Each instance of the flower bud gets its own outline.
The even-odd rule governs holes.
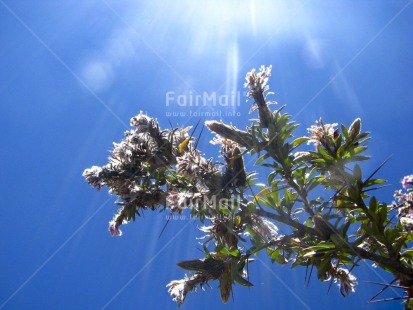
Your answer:
[[[358,118],[353,121],[354,122],[350,125],[349,130],[349,139],[353,140],[354,139],[360,134],[361,128],[361,120],[362,119]]]

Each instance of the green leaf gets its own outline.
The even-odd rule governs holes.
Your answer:
[[[372,213],[376,213],[377,207],[377,201],[375,197],[374,196],[370,199],[369,206],[369,211]]]
[[[366,239],[366,236],[362,235],[364,236],[361,236],[351,243],[353,247],[354,246],[356,247],[362,244]]]
[[[367,188],[368,187],[382,184],[386,182],[384,179],[371,179],[369,180],[365,182],[364,181],[363,187]]]
[[[272,183],[274,179],[277,175],[277,172],[276,171],[272,171],[268,176],[268,177],[267,181],[269,185],[272,185]]]
[[[341,123],[341,128],[344,136],[347,141],[348,138],[348,131],[346,127],[342,124]]]
[[[379,218],[380,223],[383,224],[387,218],[387,215],[388,209],[386,204],[383,204],[380,209]]]
[[[401,237],[401,231],[397,228],[391,228],[389,227],[384,230],[384,234],[387,240],[391,243],[396,242],[394,241],[400,237]]]
[[[360,166],[356,164],[353,170],[353,174],[356,180],[361,180],[362,178],[362,173],[361,168]]]
[[[353,154],[359,154],[367,150],[367,147],[365,146],[359,146],[353,149]]]
[[[345,222],[341,228],[340,231],[341,229],[342,235],[343,237],[347,235],[347,232],[349,228],[352,223],[352,222],[348,217]]]
[[[230,255],[236,257],[240,255],[240,253],[238,249],[233,249],[235,250],[229,251],[229,253]]]
[[[404,258],[411,260],[413,259],[413,249],[410,249],[405,251],[400,255]]]
[[[342,255],[339,256],[338,260],[339,260],[341,264],[352,265],[359,266],[359,264],[355,263],[354,259],[350,256],[355,253],[352,252],[350,253],[346,253]]]
[[[312,257],[315,255],[319,255],[327,253],[333,251],[335,251],[335,244],[330,242],[324,242],[326,243],[321,243],[316,246],[312,246],[307,248],[303,250],[303,257]]]
[[[236,257],[239,255],[239,250],[237,249],[235,249],[231,251],[225,247],[224,247],[218,251],[220,252],[218,253],[225,255],[230,255]]]
[[[343,139],[342,135],[338,135],[338,136],[335,140],[335,148],[338,149],[339,149],[342,144],[342,141]]]
[[[269,158],[271,156],[267,153],[263,154],[265,155],[260,156],[257,160],[254,165],[258,165],[262,163],[265,159]]]
[[[317,275],[320,280],[324,281],[326,280],[328,276],[327,272],[331,267],[331,265],[330,258],[325,258],[327,259],[322,260],[320,265],[317,267],[318,271]]]
[[[249,287],[253,286],[253,284],[245,279],[240,275],[237,272],[234,277],[234,280],[238,283],[243,286]]]
[[[291,146],[293,147],[297,147],[304,143],[305,142],[309,141],[311,139],[308,137],[300,137],[298,138],[297,138],[291,142]]]
[[[265,188],[264,188],[259,192],[256,194],[253,200],[253,202],[259,201],[257,200],[262,196],[266,195],[271,192],[271,189],[267,187]]]
[[[341,236],[337,234],[333,233],[334,234],[331,234],[330,238],[332,242],[336,245],[338,246],[336,247],[342,247],[342,246],[345,242],[344,238]]]
[[[271,258],[272,263],[276,262],[280,264],[285,264],[288,262],[285,257],[281,254],[281,250],[279,249],[275,249],[267,248],[267,252]]]
[[[333,157],[330,156],[325,149],[321,146],[319,146],[318,151],[319,153],[325,161],[332,162],[334,161]]]

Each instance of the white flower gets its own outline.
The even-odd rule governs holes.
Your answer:
[[[122,231],[119,229],[120,225],[116,222],[113,220],[109,222],[109,231],[112,236],[120,236],[122,235]]]
[[[413,184],[413,175],[408,175],[403,178],[401,182],[403,186],[405,189],[409,187],[409,186]]]
[[[169,287],[168,292],[171,295],[172,299],[180,305],[184,303],[185,298],[188,291],[186,288],[186,279],[183,279],[179,280],[174,280],[165,286]]]
[[[278,228],[275,224],[260,216],[252,215],[250,219],[250,224],[253,231],[262,239],[267,242],[273,240],[278,234]],[[244,234],[245,236],[249,236],[250,234],[247,230]]]
[[[203,194],[198,193],[182,192],[180,192],[170,191],[168,194],[167,199],[167,206],[174,212],[182,213],[183,209],[189,208],[198,203]]]
[[[327,137],[334,138],[335,127],[339,125],[337,123],[329,124],[325,124],[323,123],[321,118],[316,122],[317,124],[318,125],[313,125],[309,128],[307,128],[307,131],[311,134],[310,139],[307,143],[308,144],[312,143],[319,144],[317,143],[325,144],[327,140]]]
[[[82,175],[82,176],[86,178],[86,180],[91,186],[99,188],[97,189],[99,190],[101,188],[102,184],[101,185],[101,180],[100,173],[102,172],[102,168],[98,166],[92,166],[91,168],[87,169],[85,169]]]
[[[196,178],[200,175],[204,174],[208,172],[213,172],[213,167],[210,162],[203,157],[195,150],[191,150],[186,152],[181,156],[177,158],[177,170],[190,178]]]
[[[404,216],[402,217],[401,217],[399,221],[400,221],[401,225],[407,230],[411,230],[413,227],[413,219],[409,217],[405,216]]]
[[[218,134],[216,134],[216,136],[211,140],[210,141],[211,144],[216,145],[221,145],[224,147],[233,148],[237,146],[238,147],[239,147],[238,143],[235,142],[229,139],[223,137]]]
[[[252,92],[261,91],[266,91],[268,88],[267,84],[268,80],[271,75],[271,72],[272,66],[266,67],[262,65],[260,68],[258,73],[257,74],[255,69],[252,69],[251,71],[246,74],[246,82],[243,87],[250,88],[250,89],[248,96],[252,96]]]
[[[263,224],[266,226],[267,230],[267,235],[270,240],[274,238],[278,235],[278,228],[275,224],[271,222],[266,219],[263,219]]]
[[[112,157],[117,159],[125,163],[130,163],[131,161],[133,149],[130,144],[129,144],[125,141],[120,142],[122,143],[113,143],[114,147],[114,149],[112,152]]]
[[[130,121],[130,125],[136,127],[138,132],[145,132],[148,130],[150,121],[153,120],[148,116],[146,114],[145,116],[141,110],[140,113],[136,116],[132,117]]]
[[[344,296],[350,295],[349,294],[349,292],[355,292],[355,287],[357,284],[356,277],[350,273],[347,269],[343,268],[338,268],[336,272],[335,273],[335,281],[339,287],[340,293]]]

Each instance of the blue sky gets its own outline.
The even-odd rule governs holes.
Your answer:
[[[248,122],[249,105],[245,103],[243,84],[246,72],[261,65],[273,65],[270,89],[275,92],[274,100],[287,106],[286,110],[301,126],[297,134],[301,134],[321,116],[325,122],[351,123],[354,118],[362,117],[363,129],[372,132],[369,151],[373,159],[364,165],[367,173],[371,172],[391,154],[391,159],[378,175],[393,185],[377,193],[380,199],[390,202],[402,176],[412,173],[411,123],[413,112],[412,0],[336,1],[141,1],[112,1],[108,0],[62,1],[0,0],[0,135],[2,143],[1,162],[1,210],[3,215],[0,260],[0,309],[177,309],[164,287],[170,280],[182,278],[184,272],[175,265],[178,261],[202,257],[195,237],[200,235],[193,221],[181,220],[171,221],[164,234],[157,239],[166,219],[164,214],[145,212],[144,217],[123,227],[123,237],[113,239],[107,231],[108,222],[116,210],[114,199],[104,190],[98,193],[87,185],[81,174],[86,167],[105,164],[113,141],[119,141],[128,127],[129,119],[141,110],[158,119],[162,127],[169,127],[169,122],[186,126],[210,119],[206,114],[214,112],[222,119],[244,129]],[[364,263],[355,271],[359,284],[356,293],[347,298],[341,298],[335,285],[328,291],[328,283],[319,283],[313,278],[308,287],[304,287],[304,270],[295,270],[271,264],[265,256],[250,265],[251,289],[235,286],[234,300],[222,306],[217,283],[211,283],[212,288],[188,296],[183,309],[244,309],[271,307],[279,309],[347,309],[351,307],[366,309],[400,309],[398,302],[370,305],[366,303],[379,289],[363,280],[388,281],[392,278]],[[224,96],[240,92],[239,104],[188,105],[177,99],[206,93]],[[210,133],[204,133],[204,139],[199,146],[210,156],[217,156],[216,149],[209,146]],[[399,293],[393,291],[385,296],[392,297]]]

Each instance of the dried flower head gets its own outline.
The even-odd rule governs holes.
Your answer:
[[[85,169],[82,175],[91,186],[97,188],[99,191],[104,184],[102,184],[101,174],[102,172],[102,168],[97,166],[92,166],[91,168],[87,169]]]
[[[178,306],[181,306],[184,302],[187,294],[192,291],[196,291],[196,286],[198,285],[202,286],[205,282],[202,276],[196,274],[190,277],[185,274],[184,279],[178,280],[174,280],[165,286],[169,287],[168,292],[171,296],[173,300],[178,303]]]
[[[413,221],[412,216],[405,216],[401,217],[399,221],[400,221],[401,225],[408,231],[411,231],[413,228]]]
[[[177,157],[177,170],[181,173],[192,179],[204,177],[207,173],[212,173],[216,172],[216,168],[215,168],[210,160],[206,160],[198,151],[194,149],[190,149],[187,153],[186,151],[181,157]]]
[[[378,243],[376,239],[372,237],[369,237],[363,241],[358,247],[362,248],[367,251],[374,252],[374,249],[376,249],[378,245]]]
[[[259,71],[257,74],[256,69],[252,69],[251,71],[246,74],[246,82],[244,85],[245,88],[249,88],[250,89],[248,93],[247,94],[248,97],[253,97],[255,93],[260,92],[262,93],[268,90],[268,88],[269,88],[267,84],[268,80],[271,75],[272,66],[266,67],[262,65],[259,69]]]
[[[413,175],[407,175],[409,176],[405,176],[402,180],[401,182],[403,187],[403,188],[407,189],[409,186],[413,185]]]
[[[112,235],[120,236],[121,232],[119,228],[122,224],[135,218],[135,215],[148,208],[153,209],[160,205],[166,205],[166,196],[164,190],[164,186],[166,182],[165,169],[176,162],[175,158],[172,151],[172,145],[167,136],[167,132],[161,131],[155,119],[148,117],[141,112],[131,119],[131,125],[137,128],[125,132],[125,138],[118,143],[113,143],[114,147],[110,155],[108,163],[102,167],[94,166],[84,171],[83,175],[88,183],[99,190],[103,186],[108,186],[110,193],[118,196],[117,204],[123,207],[110,223],[109,230]]]
[[[176,212],[181,214],[183,210],[187,209],[185,208],[190,208],[197,205],[200,201],[202,198],[202,194],[200,193],[182,192],[173,191],[169,191],[166,199],[167,205],[173,212]]]
[[[123,163],[130,164],[132,160],[132,156],[134,155],[135,148],[131,144],[126,141],[122,141],[118,143],[113,142],[114,148],[112,152],[112,158],[114,158]]]
[[[404,191],[400,189],[395,191],[394,196],[395,200],[392,204],[392,209],[398,209],[398,215],[400,224],[406,229],[404,230],[411,231],[413,228],[413,191],[410,187],[410,185],[413,185],[413,175],[408,175],[403,178],[401,182],[404,189]]]
[[[221,136],[219,134],[215,134],[217,135],[210,141],[211,144],[216,145],[221,145],[222,148],[227,149],[232,149],[235,147],[240,147],[240,145],[232,140],[229,139]]]
[[[150,124],[153,120],[153,119],[146,115],[145,116],[141,110],[140,113],[136,116],[132,117],[130,121],[130,125],[135,127],[137,128],[137,132],[147,132]]]
[[[348,296],[350,292],[355,292],[355,288],[357,284],[357,280],[355,276],[350,273],[350,271],[344,268],[333,268],[330,272],[338,286],[341,294],[343,297]]]
[[[268,128],[272,118],[272,114],[268,107],[271,104],[276,102],[266,101],[266,95],[269,93],[266,93],[269,88],[267,84],[268,80],[271,75],[271,66],[267,67],[261,66],[258,73],[254,69],[246,74],[246,82],[243,86],[249,89],[247,96],[254,99],[254,102],[250,110],[250,113],[258,108],[259,112],[259,116],[260,124],[261,128]]]
[[[275,224],[260,216],[259,216],[252,214],[247,218],[247,222],[250,226],[252,230],[262,241],[267,242],[268,242],[275,239],[278,235],[278,228]],[[244,235],[250,235],[250,233],[245,231]]]
[[[114,220],[113,220],[109,222],[109,227],[108,229],[111,235],[114,236],[120,236],[122,235],[122,231],[119,229],[120,225],[119,223]]]
[[[120,236],[122,235],[122,231],[120,230],[120,226],[127,223],[126,219],[126,210],[128,210],[124,208],[118,210],[117,214],[114,215],[113,219],[109,222],[109,226],[108,229],[111,235],[114,236]]]
[[[278,233],[278,228],[275,224],[270,221],[266,219],[261,217],[261,221],[256,221],[257,227],[257,232],[260,232],[260,234],[263,238],[263,240],[269,241],[274,239],[277,237]]]
[[[317,146],[320,144],[328,148],[330,145],[330,140],[334,138],[335,128],[338,124],[337,123],[329,124],[324,124],[321,118],[316,122],[317,124],[318,125],[313,125],[309,128],[306,130],[311,134],[310,139],[307,144],[313,143]]]
[[[171,296],[173,300],[174,301],[178,303],[178,305],[182,305],[183,304],[187,294],[189,290],[187,288],[185,279],[180,279],[182,280],[174,280],[169,283],[166,287],[169,287],[168,292]]]
[[[211,258],[201,259],[178,262],[178,266],[186,270],[193,271],[196,273],[189,277],[185,275],[184,279],[171,281],[166,287],[169,287],[168,291],[171,296],[173,300],[177,302],[179,306],[183,304],[185,300],[187,294],[192,291],[196,291],[196,287],[199,285],[203,290],[203,286],[210,280],[215,280],[219,278],[222,274],[224,272],[225,264],[223,261]]]

